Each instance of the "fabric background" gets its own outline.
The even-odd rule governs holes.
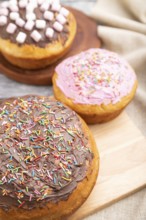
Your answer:
[[[146,136],[146,125],[145,127],[146,121],[146,24],[142,22],[146,22],[146,5],[144,0],[99,0],[95,5],[93,10],[91,14],[98,22],[100,24],[98,28],[98,34],[101,39],[103,43],[103,47],[113,51],[117,52],[127,59],[132,66],[135,70],[138,78],[139,85],[136,96],[133,102],[128,106],[127,111],[130,115],[137,125]]]
[[[114,51],[120,54],[128,60],[135,70],[137,75],[139,84],[137,92],[135,97],[133,101],[126,110],[129,115],[145,136],[146,136],[146,23],[146,5],[144,0],[98,0],[90,14],[99,24],[97,28],[98,34],[102,41],[102,46],[107,49]],[[108,208],[98,212],[98,214],[93,216],[87,219],[99,219],[114,220],[118,219],[123,220],[142,220],[146,219],[146,188],[140,192],[121,201],[113,205]]]
[[[86,0],[82,1],[78,0],[61,0],[66,4],[68,4],[83,11],[97,20],[98,25],[97,27],[98,35],[102,41],[102,46],[110,50],[115,51],[122,55],[128,60],[135,70],[139,81],[139,86],[135,98],[126,110],[129,115],[146,137],[146,4],[145,0],[98,0],[96,4],[96,0]],[[146,220],[146,188],[137,193],[110,206],[85,219],[87,220]],[[4,75],[0,74],[0,98],[22,95],[31,94],[49,95],[52,94],[52,87],[42,86],[32,86],[18,83],[5,77]]]

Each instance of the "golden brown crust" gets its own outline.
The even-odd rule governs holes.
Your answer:
[[[16,44],[12,43],[8,40],[7,40],[0,38],[0,50],[4,57],[12,64],[25,69],[35,69],[42,68],[53,63],[64,55],[69,49],[72,44],[73,41],[76,33],[76,21],[73,14],[71,12],[68,19],[69,21],[69,35],[68,39],[65,43],[64,46],[61,41],[62,40],[51,43],[48,44],[45,48],[41,48],[34,45],[26,45],[26,44],[22,46],[21,47]]]
[[[135,83],[131,92],[126,96],[121,99],[121,101],[115,104],[111,104],[105,105],[103,104],[99,106],[100,105],[89,105],[74,103],[74,101],[70,98],[66,97],[64,94],[57,85],[56,83],[57,77],[57,73],[55,73],[53,77],[53,87],[54,95],[56,99],[62,102],[78,113],[88,124],[92,124],[106,122],[112,119],[113,119],[121,113],[124,108],[128,105],[133,98],[135,94],[137,87],[137,81],[135,81]]]
[[[82,125],[83,130],[88,138],[89,138],[89,142],[91,147],[92,152],[94,153],[94,157],[90,165],[89,165],[86,178],[81,182],[78,183],[77,187],[72,193],[66,201],[61,201],[57,203],[53,203],[49,202],[44,208],[37,208],[30,210],[25,210],[14,207],[8,212],[4,212],[1,208],[0,211],[0,219],[3,220],[9,219],[10,220],[49,220],[47,219],[54,220],[62,220],[63,218],[68,216],[72,214],[75,210],[79,208],[87,198],[92,190],[95,184],[98,173],[99,167],[99,155],[97,149],[96,144],[91,132],[85,122],[80,118]]]

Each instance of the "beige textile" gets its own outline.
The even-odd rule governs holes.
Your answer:
[[[136,96],[134,101],[130,105],[127,110],[136,122],[139,127],[144,132],[146,137],[146,124],[144,119],[146,118],[142,116],[143,112],[146,111],[146,101],[141,101],[146,98],[146,67],[145,69],[146,61],[146,57],[145,53],[146,49],[146,25],[143,23],[146,19],[146,15],[145,11],[146,5],[146,0],[102,0],[98,0],[96,7],[94,7],[94,0],[61,0],[66,4],[70,5],[85,12],[89,14],[93,7],[94,9],[94,18],[96,14],[96,16],[101,12],[102,18],[97,20],[104,25],[98,27],[99,34],[106,48],[117,51],[124,56],[129,57],[130,62],[132,62],[136,70],[139,81],[139,88]],[[146,189],[133,195],[114,204],[109,207],[102,210],[85,219],[88,220],[146,220]],[[16,82],[12,80],[1,74],[0,75],[0,98],[14,96],[31,94],[46,95],[52,95],[52,88],[47,86],[34,86],[22,84]],[[117,20],[112,18],[113,15],[117,15]],[[127,34],[123,34],[123,29],[127,29],[127,31],[125,30]],[[103,21],[107,16],[107,22]],[[131,23],[128,27],[128,20]],[[123,23],[125,18],[127,18],[125,23]],[[133,41],[132,47],[130,46]],[[119,24],[118,21],[118,16],[119,18]],[[129,35],[129,31],[131,35],[133,36]],[[113,22],[117,22],[116,24]],[[133,25],[135,29],[133,29]]]
[[[98,0],[93,9],[91,15],[99,24],[97,28],[98,34],[102,41],[102,47],[116,52],[120,54],[128,60],[135,70],[139,81],[139,85],[136,96],[132,102],[126,110],[129,115],[145,136],[146,136],[146,0]],[[143,190],[103,210],[85,219],[92,220],[146,220],[146,189]]]
[[[98,34],[102,41],[104,47],[110,50],[117,52],[127,59],[132,66],[135,70],[139,81],[139,86],[135,98],[132,103],[128,106],[127,111],[130,115],[130,117],[134,120],[136,124],[141,130],[146,137],[146,1],[144,0],[98,0],[92,12],[92,16],[97,20],[99,24],[98,29]]]

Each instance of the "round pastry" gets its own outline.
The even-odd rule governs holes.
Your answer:
[[[63,56],[68,50],[72,44],[76,33],[76,22],[74,17],[72,13],[68,10],[60,5],[59,0],[19,0],[21,1],[13,0],[5,1],[0,4],[0,51],[9,62],[19,67],[26,69],[34,69],[43,68],[53,63]]]
[[[73,213],[85,200],[89,195],[96,181],[98,170],[99,160],[98,153],[94,139],[85,122],[73,111],[61,103],[50,97],[34,96],[33,95],[16,98],[7,99],[0,104],[0,193],[0,220],[44,220],[48,219],[55,220],[59,220]]]
[[[127,105],[132,99],[136,91],[137,85],[137,81],[136,76],[133,70],[127,62],[115,53],[102,49],[93,48],[72,57],[68,58],[61,63],[56,67],[54,76],[53,77],[53,86],[54,92],[56,99],[61,101],[77,112],[87,123],[91,124],[105,122],[110,120],[116,117]]]

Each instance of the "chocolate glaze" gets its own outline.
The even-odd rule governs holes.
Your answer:
[[[69,34],[69,25],[70,21],[68,17],[66,24],[63,27],[63,31],[61,32],[59,32],[54,29],[54,34],[53,38],[47,38],[45,34],[46,30],[48,27],[53,28],[53,23],[55,22],[55,18],[53,21],[47,21],[46,19],[46,25],[45,29],[38,29],[38,31],[42,36],[42,38],[39,42],[35,42],[31,37],[30,35],[33,30],[37,30],[36,26],[35,28],[35,25],[31,31],[27,31],[24,27],[21,27],[17,26],[17,29],[14,34],[11,34],[7,33],[6,29],[9,23],[14,23],[15,25],[15,21],[12,21],[8,14],[8,17],[7,15],[8,20],[7,24],[4,26],[0,26],[0,37],[4,39],[10,40],[13,43],[15,43],[21,46],[24,44],[21,45],[17,43],[16,38],[18,34],[20,31],[27,34],[27,38],[26,39],[25,44],[31,45],[35,45],[39,47],[45,48],[48,44],[53,42],[58,41],[62,43],[62,45],[64,45],[68,38]],[[40,10],[40,7],[38,7],[34,9],[34,13],[36,14],[36,19],[39,19],[44,20],[43,14],[45,13]],[[19,7],[20,18],[21,17],[24,21],[28,21],[26,19],[26,9],[23,9]],[[56,17],[58,13],[56,11],[55,16]],[[53,12],[50,8],[49,11],[51,11]],[[9,11],[10,14],[10,9],[8,9]]]
[[[43,207],[48,201],[57,202],[61,200],[66,200],[76,187],[79,181],[81,181],[86,177],[87,169],[93,158],[93,154],[90,149],[89,142],[81,127],[81,123],[76,113],[59,102],[47,97],[33,96],[34,95],[18,98],[14,98],[7,100],[0,104],[0,170],[0,208],[7,211],[13,206],[25,209],[32,209],[36,207]]]

